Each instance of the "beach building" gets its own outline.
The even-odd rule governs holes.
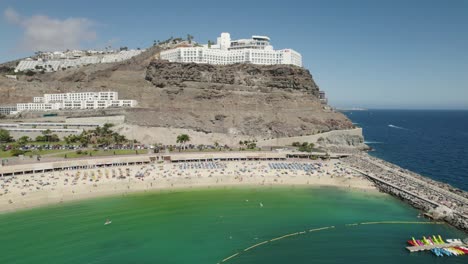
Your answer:
[[[324,91],[319,91],[319,98],[321,103],[324,104],[328,104],[328,100]]]
[[[8,115],[13,112],[17,111],[17,107],[15,106],[0,106],[0,115]]]
[[[117,92],[111,91],[106,92],[93,92],[71,93],[43,94],[45,95],[42,97],[34,97],[32,103],[18,103],[16,107],[16,112],[29,111],[43,111],[77,109],[97,109],[112,108],[135,107],[137,106],[137,100],[119,100]]]
[[[166,60],[173,62],[190,63],[188,62],[214,64],[221,65],[225,65],[237,63],[249,63],[263,65],[287,64],[302,67],[302,58],[301,54],[291,49],[274,50],[270,42],[270,38],[266,36],[253,36],[249,39],[231,40],[230,33],[223,33],[217,39],[216,44],[208,44],[200,46],[179,47],[161,52],[160,58]]]

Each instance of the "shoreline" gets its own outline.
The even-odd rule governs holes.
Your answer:
[[[352,153],[332,153],[335,159],[312,160],[295,153],[272,152],[254,153],[237,153],[221,152],[216,155],[201,153],[147,156],[128,158],[116,158],[80,160],[73,163],[59,162],[5,167],[7,171],[16,171],[14,175],[0,177],[0,182],[3,193],[0,192],[0,213],[87,199],[131,193],[164,190],[222,187],[227,186],[308,186],[313,187],[328,186],[348,189],[350,188],[385,193],[399,199],[415,208],[424,212],[426,216],[438,220],[442,220],[468,233],[468,193],[464,191],[420,175],[362,152],[352,151]]]
[[[183,165],[170,163],[166,164],[139,165],[116,167],[109,169],[92,169],[69,172],[65,171],[57,171],[49,173],[39,173],[27,175],[10,176],[8,188],[12,188],[8,193],[0,196],[0,214],[74,202],[91,199],[149,192],[157,192],[178,190],[187,191],[197,189],[248,187],[270,188],[279,187],[309,187],[314,188],[333,187],[348,190],[354,190],[371,193],[381,193],[378,189],[369,181],[362,176],[345,169],[339,161],[332,160],[330,161],[310,161],[306,162],[290,161],[276,162],[283,164],[311,164],[317,168],[310,174],[304,171],[288,170],[276,170],[268,168],[268,164],[273,162],[260,161],[252,162],[224,162],[219,164],[220,168],[212,169],[190,169],[182,170],[178,167]],[[124,174],[125,179],[117,179]],[[111,172],[114,177],[110,176]]]
[[[377,196],[385,196],[389,195],[374,188],[365,188],[353,186],[348,187],[330,184],[331,185],[311,184],[291,184],[285,183],[281,184],[257,185],[248,183],[246,184],[236,184],[214,185],[196,185],[176,186],[169,188],[157,188],[141,190],[132,190],[127,192],[123,192],[101,193],[84,197],[79,197],[72,199],[50,201],[46,203],[22,207],[17,207],[13,209],[9,210],[0,209],[0,215],[26,211],[31,210],[64,205],[64,206],[84,201],[105,198],[109,198],[124,197],[128,195],[159,194],[165,194],[175,192],[185,192],[211,190],[232,189],[253,189],[255,188],[260,189],[285,188],[312,189],[331,188],[339,190],[369,194]]]

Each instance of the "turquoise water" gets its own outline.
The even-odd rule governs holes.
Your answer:
[[[141,194],[84,201],[56,206],[0,215],[0,263],[200,263],[216,263],[238,252],[242,253],[223,263],[414,263],[438,263],[442,260],[427,252],[409,254],[404,247],[411,236],[419,237],[431,234],[440,234],[444,237],[464,237],[463,233],[446,225],[387,224],[348,226],[344,224],[374,221],[423,221],[417,217],[418,212],[405,204],[389,196],[378,194],[370,194],[333,188],[310,189],[296,188],[234,188],[230,189],[213,189]],[[267,243],[246,252],[242,250],[260,242],[291,233],[333,225],[337,228],[303,234]],[[467,263],[468,256],[443,258],[444,263]],[[112,225],[103,226],[106,217],[112,220]]]

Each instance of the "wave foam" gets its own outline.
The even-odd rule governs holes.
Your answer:
[[[408,129],[403,127],[397,126],[390,124],[387,126],[392,128],[404,130],[410,130]]]
[[[384,144],[384,142],[372,141],[364,141],[364,144]]]

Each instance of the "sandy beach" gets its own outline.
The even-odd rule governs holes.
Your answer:
[[[332,186],[342,188],[354,188],[370,192],[378,192],[370,181],[357,173],[347,168],[338,160],[316,161],[289,161],[238,161],[218,162],[164,163],[144,165],[109,167],[96,169],[61,171],[4,177],[0,179],[1,188],[0,197],[0,212],[7,212],[36,207],[98,197],[121,195],[125,195],[129,193],[146,191],[234,186]]]

